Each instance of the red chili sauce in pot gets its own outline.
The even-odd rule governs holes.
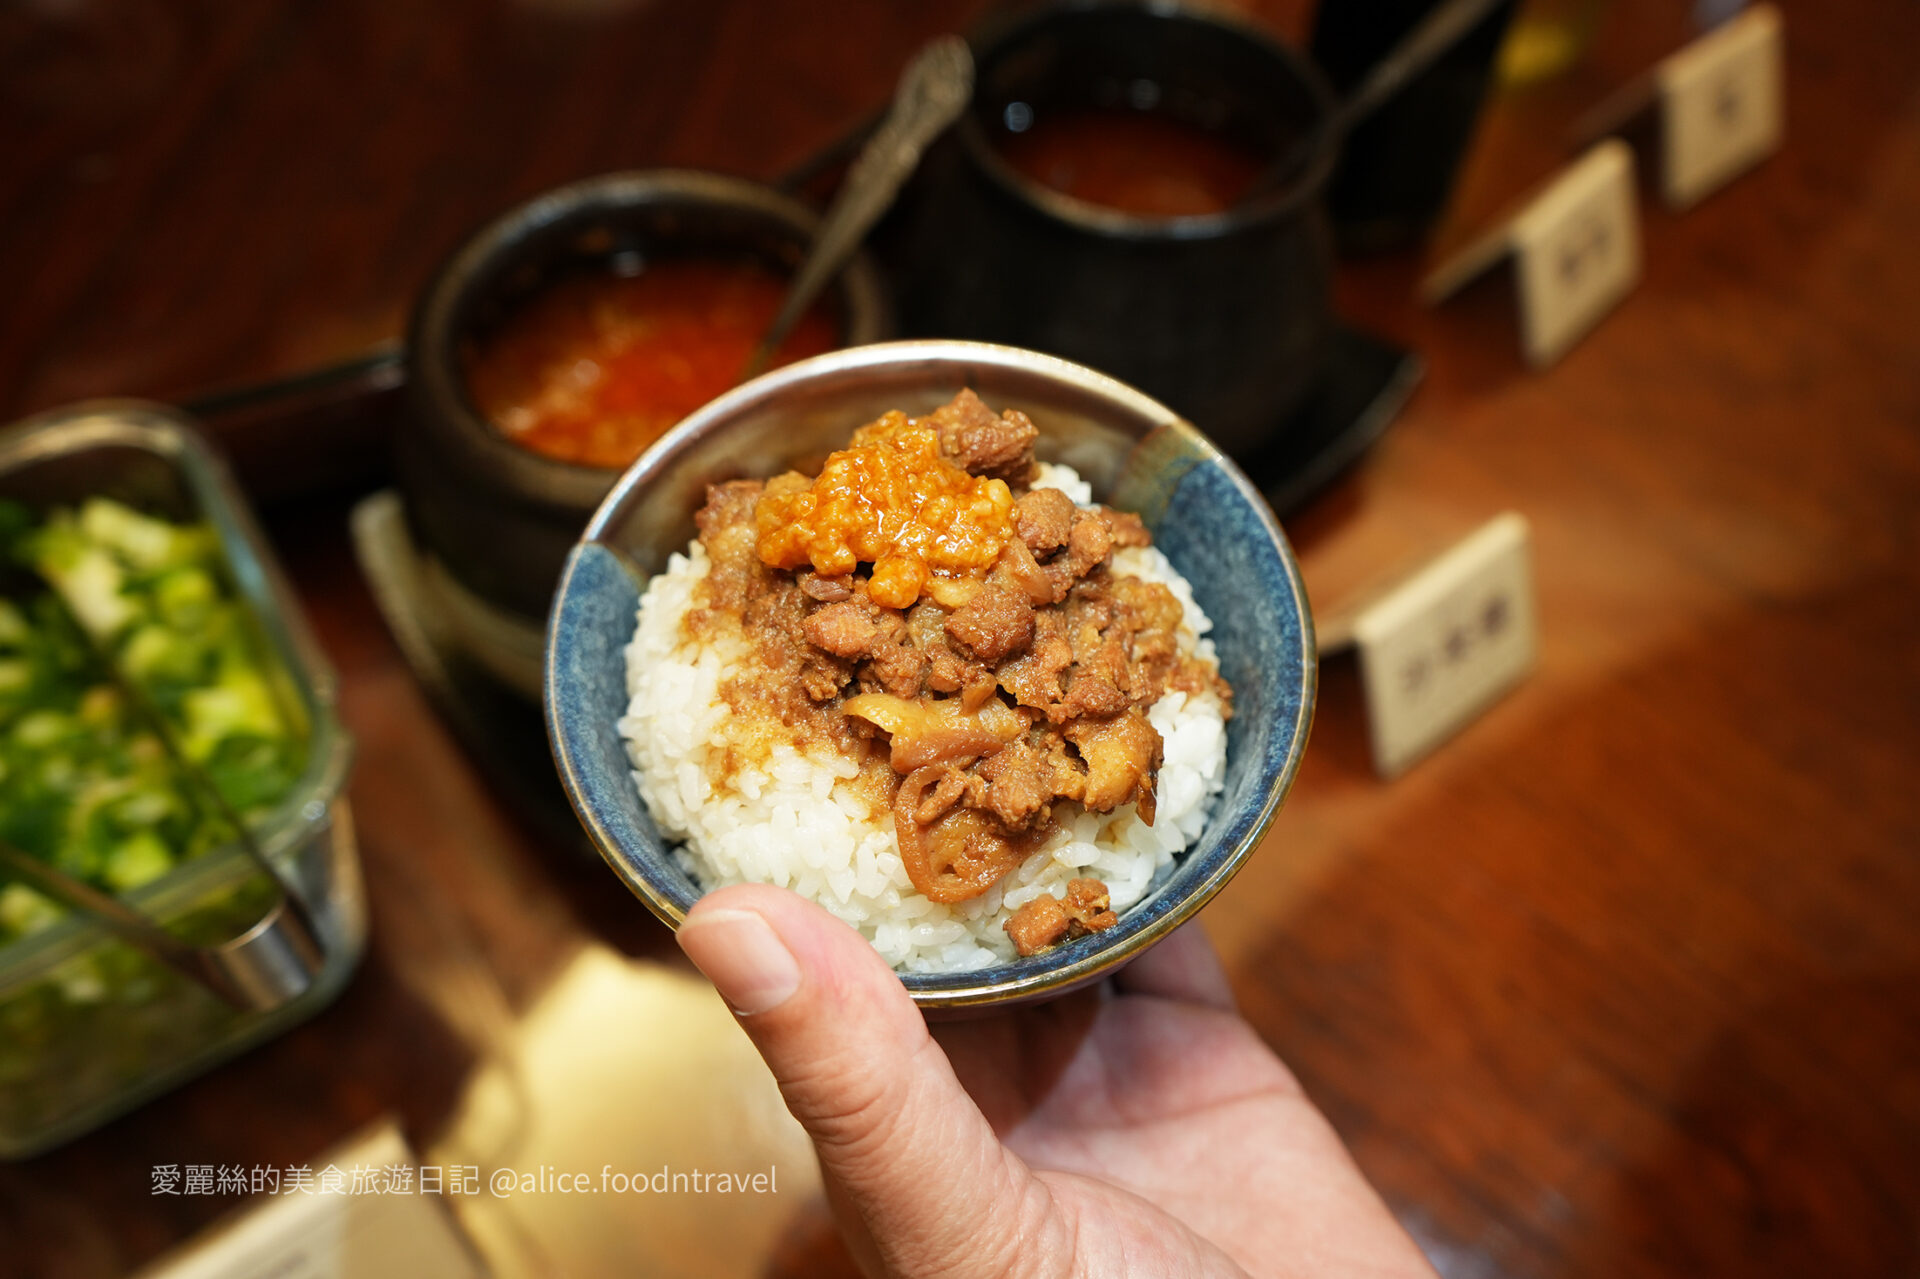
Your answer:
[[[735,385],[748,355],[770,324],[784,297],[788,279],[755,259],[688,257],[649,262],[637,274],[589,273],[564,278],[542,291],[494,331],[463,351],[469,392],[476,406],[512,443],[570,464],[621,469],[682,418]],[[777,350],[771,363],[776,366],[828,351],[839,344],[838,326],[827,310],[810,309]]]
[[[1186,217],[1221,213],[1239,203],[1271,159],[1221,133],[1160,112],[1100,107],[1034,110],[1018,103],[997,138],[998,150],[1014,169],[1047,187],[1085,202],[1145,217]]]

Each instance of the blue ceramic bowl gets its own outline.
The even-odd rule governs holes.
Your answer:
[[[1139,513],[1212,620],[1223,673],[1234,690],[1225,787],[1205,834],[1114,927],[1013,963],[962,974],[902,976],[914,999],[925,1008],[960,1009],[1055,995],[1100,977],[1170,932],[1221,890],[1269,828],[1295,776],[1306,742],[1317,682],[1311,619],[1295,559],[1268,506],[1234,464],[1173,411],[1122,383],[1058,358],[1009,347],[954,341],[908,341],[849,348],[779,369],[731,391],[687,418],[636,461],[615,484],[566,562],[549,620],[544,701],[554,757],[572,804],[605,859],[631,890],[671,926],[677,926],[702,891],[676,864],[639,798],[616,723],[627,707],[624,662],[643,582],[695,536],[693,517],[711,481],[778,474],[794,460],[842,446],[852,429],[893,408],[924,413],[970,385],[994,409],[1020,408],[1040,426],[1039,454],[1077,468],[1103,503]]]

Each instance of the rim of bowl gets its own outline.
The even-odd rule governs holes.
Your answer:
[[[1100,946],[1076,953],[1060,949],[1067,962],[1049,963],[1043,955],[1021,965],[1011,977],[989,984],[960,988],[921,988],[915,978],[966,976],[962,974],[899,974],[915,1002],[924,1009],[966,1009],[1068,990],[1092,982],[1146,949],[1196,914],[1230,881],[1270,829],[1298,775],[1311,727],[1317,692],[1317,666],[1312,615],[1296,557],[1273,512],[1238,466],[1184,418],[1143,392],[1095,370],[1055,356],[1000,344],[946,339],[908,339],[833,351],[773,370],[706,404],[655,442],[621,476],[594,514],[575,549],[596,542],[619,556],[620,548],[604,539],[638,489],[682,448],[725,426],[743,412],[781,398],[794,386],[855,379],[870,371],[924,363],[927,373],[988,367],[1038,376],[1077,389],[1118,416],[1130,415],[1180,433],[1202,457],[1219,465],[1255,516],[1281,562],[1299,621],[1301,675],[1285,759],[1260,786],[1257,811],[1247,832],[1202,881],[1192,884],[1179,900],[1126,939],[1126,947]],[[556,724],[556,647],[550,635],[545,661],[544,702],[555,763],[573,809],[609,867],[659,918],[677,930],[686,913],[647,878],[634,872],[612,835],[588,806]],[[573,562],[570,558],[555,598],[549,625],[561,615],[561,598],[572,588]],[[1149,897],[1129,909],[1122,922],[1153,900]]]
[[[1212,9],[1192,9],[1158,0],[1065,0],[991,23],[972,39],[977,63],[982,63],[1049,22],[1115,13],[1132,14],[1180,25],[1215,28],[1241,39],[1285,68],[1312,101],[1314,115],[1305,132],[1307,153],[1293,175],[1276,188],[1219,213],[1166,217],[1139,215],[1089,202],[1048,187],[1014,168],[987,136],[976,113],[980,88],[954,127],[971,162],[1004,192],[1031,209],[1080,230],[1120,240],[1160,242],[1211,238],[1290,215],[1318,199],[1331,174],[1341,143],[1334,130],[1335,94],[1319,70],[1292,48],[1238,14]]]
[[[586,209],[640,209],[654,204],[681,203],[748,211],[785,225],[802,254],[818,231],[819,215],[802,202],[774,188],[743,178],[700,170],[650,169],[606,173],[552,188],[504,212],[467,237],[435,270],[411,318],[405,358],[411,393],[428,401],[415,415],[439,447],[458,450],[462,460],[493,485],[566,509],[593,507],[624,468],[599,468],[550,458],[510,442],[470,403],[458,351],[460,314],[476,281],[497,272],[543,230]],[[850,345],[874,341],[890,332],[890,307],[876,268],[864,253],[857,253],[836,277],[835,287],[845,308],[841,340]]]

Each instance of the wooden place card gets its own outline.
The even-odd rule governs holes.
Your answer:
[[[1783,24],[1779,10],[1769,3],[1751,7],[1660,62],[1586,116],[1575,131],[1584,141],[1632,129],[1652,118],[1658,180],[1664,201],[1674,209],[1686,209],[1778,149],[1784,129],[1784,86]]]
[[[1324,658],[1348,646],[1357,648],[1375,770],[1384,778],[1395,777],[1457,732],[1521,680],[1533,668],[1537,650],[1537,626],[1528,525],[1523,516],[1510,512],[1500,515],[1390,588],[1321,626],[1320,655]]]
[[[1432,306],[1508,257],[1514,262],[1522,346],[1527,359],[1538,368],[1553,364],[1632,289],[1640,272],[1639,235],[1632,174],[1632,152],[1624,142],[1612,138],[1597,144],[1488,232],[1433,271],[1422,284],[1421,299]]]

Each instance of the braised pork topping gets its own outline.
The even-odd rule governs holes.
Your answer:
[[[1119,921],[1111,909],[1109,889],[1099,880],[1078,877],[1069,882],[1063,899],[1044,894],[1025,903],[1003,925],[1021,956],[1030,956],[1053,945],[1111,927]]]
[[[1216,694],[1230,714],[1230,693],[1212,663],[1180,652],[1181,604],[1166,586],[1110,571],[1114,548],[1149,546],[1148,531],[1134,515],[1077,505],[1055,488],[1032,488],[1034,425],[1018,411],[998,415],[965,390],[922,420],[894,412],[859,430],[813,479],[797,473],[712,486],[697,521],[712,568],[686,627],[697,636],[730,628],[755,646],[754,673],[723,683],[721,694],[738,717],[765,727],[766,739],[817,743],[856,762],[859,789],[893,814],[903,860],[916,890],[938,902],[960,902],[984,893],[1047,841],[1059,802],[1105,813],[1129,803],[1151,824],[1163,744],[1146,711],[1169,690]],[[1008,927],[1023,955],[1035,938],[1103,927],[1113,920],[1097,881],[1083,880],[1101,894],[1022,909],[1052,914]]]

